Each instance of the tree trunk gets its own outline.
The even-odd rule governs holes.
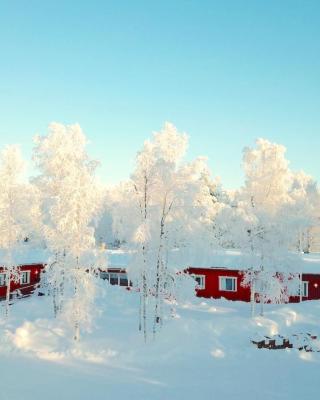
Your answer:
[[[53,294],[53,303],[54,317],[56,318],[58,314],[58,308],[59,310],[57,295],[57,285],[56,281],[54,281]]]
[[[264,316],[264,302],[265,288],[265,284],[264,279],[265,279],[263,275],[264,269],[264,257],[262,253],[261,258],[261,264],[260,271],[261,269],[262,280],[260,277],[261,285],[260,303],[260,315],[263,316]]]
[[[9,268],[7,271],[6,279],[7,283],[6,296],[5,315],[5,318],[8,318],[9,316],[10,297],[11,283],[11,272]]]
[[[75,341],[79,341],[80,337],[80,333],[79,314],[79,307],[77,298],[79,286],[78,278],[79,268],[79,260],[77,256],[77,264],[75,278],[74,298],[73,307],[74,327],[74,339]]]
[[[261,285],[260,302],[260,316],[264,316],[264,282],[262,282]]]
[[[141,281],[142,279],[142,288],[140,285],[140,294],[139,315],[139,331],[142,331],[142,327],[143,329],[144,341],[147,342],[147,307],[146,309],[147,301],[147,282],[145,266],[142,272],[142,274]],[[144,259],[144,263],[145,265],[145,261]]]
[[[146,242],[142,246],[143,264],[143,268],[141,274],[139,285],[140,294],[139,315],[139,331],[143,330],[144,340],[146,344],[147,340],[147,301],[148,293],[147,270],[147,253]],[[139,191],[136,185],[134,185],[135,190],[138,197],[138,201],[140,210],[141,218],[142,223],[147,224],[148,208],[148,178],[146,170],[144,175],[143,194],[143,200],[139,200]]]
[[[142,307],[143,297],[142,299],[143,295],[141,290],[140,289],[139,298],[139,332],[143,331],[142,330]]]
[[[157,324],[161,323],[160,308],[161,308],[160,301],[161,303],[160,293],[161,287],[162,281],[161,283],[162,278],[163,268],[162,254],[163,242],[162,244],[164,233],[164,219],[162,216],[161,223],[160,234],[157,261],[156,272],[156,276],[155,299],[155,307],[154,316],[153,333],[155,336],[156,330],[156,328]]]
[[[251,290],[250,296],[251,308],[251,317],[254,318],[255,314],[255,279],[252,273],[251,280],[251,286],[250,290]]]
[[[61,271],[61,281],[59,287],[59,313],[61,313],[63,309],[64,301],[64,295],[65,277],[65,272],[64,267]]]
[[[154,318],[153,332],[155,336],[156,328],[157,324],[162,325],[162,319],[161,315],[162,305],[161,303],[163,300],[160,295],[163,290],[163,286],[164,270],[162,254],[164,245],[163,242],[165,235],[165,224],[166,218],[170,211],[172,207],[174,199],[173,199],[167,209],[167,193],[164,198],[163,204],[162,213],[160,224],[160,229],[159,244],[157,261],[156,272],[156,286],[155,299],[156,303],[155,307]]]
[[[143,305],[142,309],[143,319],[143,328],[144,338],[145,344],[147,341],[147,284],[146,273],[144,273],[143,278]]]
[[[59,308],[58,289],[58,284],[55,271],[54,270],[54,265],[58,266],[59,265],[58,260],[58,254],[56,251],[55,256],[55,260],[54,262],[50,264],[49,273],[50,273],[53,280],[53,284],[51,279],[50,281],[49,279],[49,287],[52,288],[52,297],[53,305],[54,317],[56,318],[59,312]]]

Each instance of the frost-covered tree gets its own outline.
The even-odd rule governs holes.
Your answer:
[[[288,193],[292,177],[288,161],[285,157],[286,147],[269,141],[261,138],[256,140],[256,148],[245,148],[243,152],[243,165],[245,176],[245,185],[241,192],[243,198],[250,202],[253,208],[257,209],[261,209],[270,214],[274,214],[282,204],[288,201]]]
[[[109,248],[117,248],[128,239],[122,217],[122,215],[126,214],[125,209],[131,208],[131,204],[129,203],[130,197],[126,196],[127,191],[124,189],[124,185],[120,183],[121,184],[106,188],[102,188],[101,204],[101,208],[99,213],[94,220],[96,242]],[[130,183],[130,187],[132,190],[132,186]]]
[[[319,189],[316,182],[312,178],[311,176],[307,175],[302,171],[298,173],[294,173],[292,177],[292,183],[289,192],[290,200],[288,206],[283,210],[283,214],[286,214],[286,218],[290,221],[290,229],[294,236],[293,237],[292,244],[299,252],[309,252],[312,245],[313,238],[312,235],[312,228],[318,224],[319,213],[320,195]]]
[[[96,187],[94,178],[97,162],[90,159],[86,151],[87,140],[79,125],[72,125],[66,126],[56,123],[52,123],[46,136],[35,138],[34,158],[36,165],[40,171],[40,175],[33,180],[42,193],[44,220],[44,233],[48,247],[52,254],[52,258],[48,261],[51,267],[49,280],[53,289],[54,308],[55,314],[60,313],[65,301],[65,313],[72,322],[75,330],[74,339],[79,339],[80,327],[88,328],[93,311],[92,306],[95,293],[95,273],[96,261],[94,230],[91,224],[94,216],[98,210],[100,202],[100,192]]]
[[[263,313],[263,305],[265,301],[277,301],[277,295],[283,296],[283,292],[277,289],[277,284],[282,281],[276,276],[276,272],[282,269],[289,273],[291,268],[295,263],[287,253],[293,240],[292,230],[288,228],[291,222],[284,210],[288,210],[291,199],[289,194],[293,175],[289,168],[289,163],[285,157],[285,147],[268,141],[264,139],[258,139],[255,148],[245,148],[243,155],[243,164],[245,175],[245,186],[235,193],[233,202],[222,210],[218,220],[223,229],[226,238],[236,247],[241,249],[243,257],[247,257],[249,269],[245,282],[251,287],[251,297],[252,311],[254,312],[255,295],[258,295],[261,305],[261,313]],[[273,279],[275,284],[270,284]]]
[[[235,192],[230,202],[225,202],[216,218],[216,222],[220,236],[220,242],[223,246],[241,249],[244,258],[246,258],[249,269],[244,283],[251,287],[251,300],[252,310],[254,314],[255,296],[259,298],[262,314],[264,302],[270,301],[274,302],[285,301],[288,294],[286,287],[296,285],[296,279],[301,273],[298,266],[298,257],[293,255],[292,250],[305,251],[309,249],[312,238],[309,233],[311,228],[317,223],[317,204],[319,204],[319,191],[315,182],[308,176],[302,172],[294,174],[289,168],[289,163],[285,156],[286,150],[284,146],[272,143],[264,139],[258,139],[254,148],[245,148],[243,155],[243,164],[245,175],[245,186]],[[278,274],[284,272],[280,280]]]
[[[285,154],[286,150],[284,146],[272,143],[264,139],[257,139],[255,149],[245,148],[243,155],[243,164],[245,175],[245,185],[240,194],[246,213],[251,225],[246,227],[247,235],[242,237],[249,242],[248,243],[252,257],[258,257],[258,265],[253,265],[259,269],[259,281],[265,274],[265,268],[270,269],[275,259],[280,257],[279,251],[288,251],[286,240],[285,240],[278,230],[279,226],[277,223],[277,213],[281,207],[288,202],[288,191],[290,186],[291,174]],[[262,283],[258,286],[254,280],[251,280],[251,288],[252,296],[257,291],[259,295],[261,306],[261,313],[263,313],[263,304],[266,296],[265,291],[266,283]]]
[[[13,145],[7,147],[1,152],[0,159],[0,245],[2,252],[2,258],[1,262],[6,276],[6,300],[5,315],[8,316],[9,312],[9,305],[11,286],[11,280],[19,281],[19,268],[15,260],[15,253],[21,250],[23,242],[32,235],[32,232],[35,228],[36,224],[35,220],[38,215],[36,196],[33,189],[26,183],[22,179],[25,164],[22,158],[19,147]]]
[[[183,163],[188,144],[187,135],[179,133],[172,124],[166,123],[161,131],[154,134],[152,139],[145,141],[144,146],[137,156],[135,169],[130,181],[121,185],[118,192],[118,200],[114,217],[114,227],[120,235],[135,251],[134,261],[131,266],[132,279],[136,282],[141,294],[140,327],[144,332],[145,340],[147,333],[147,303],[153,303],[153,315],[152,328],[153,334],[162,323],[163,305],[164,300],[171,296],[170,292],[174,285],[175,273],[172,262],[177,266],[176,257],[172,256],[173,251],[177,249],[180,256],[191,245],[201,244],[202,250],[205,245],[208,249],[214,238],[212,217],[214,213],[214,206],[213,197],[208,184],[209,173],[205,158],[199,158],[190,163]],[[180,269],[186,266],[179,264]]]

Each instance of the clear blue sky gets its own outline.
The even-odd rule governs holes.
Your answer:
[[[0,146],[10,143],[21,143],[25,158],[30,158],[34,133],[45,134],[48,122],[80,123],[91,141],[89,150],[91,155],[101,160],[103,165],[100,172],[109,183],[128,177],[132,166],[135,154],[147,137],[167,120],[190,135],[189,159],[199,155],[208,155],[213,174],[219,175],[228,189],[242,184],[241,153],[243,146],[253,145],[255,138],[264,137],[286,145],[292,169],[303,169],[320,181],[320,1],[297,0],[255,0],[133,1],[56,1],[0,1]]]

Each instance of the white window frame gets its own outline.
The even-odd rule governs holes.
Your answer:
[[[3,272],[1,272],[0,275],[1,279],[0,280],[0,287],[4,287],[7,286],[7,274]],[[1,280],[3,279],[3,281]],[[3,275],[3,278],[2,277]],[[4,283],[1,283],[2,282]]]
[[[202,274],[191,274],[191,275],[196,281],[196,278],[200,278],[201,282],[199,285],[197,281],[195,282],[197,283],[196,288],[198,290],[204,290],[205,288],[205,282],[206,276]]]
[[[302,281],[302,297],[308,297],[309,287],[309,281]]]
[[[20,284],[23,285],[30,284],[31,272],[30,270],[25,270],[27,271],[21,271],[20,274]],[[25,282],[23,282],[24,279],[23,278],[25,274],[27,277],[27,281]]]
[[[227,276],[219,276],[219,291],[230,292],[237,292],[237,277]],[[234,289],[230,290],[231,289],[226,289],[226,284],[223,285],[222,282],[227,279],[230,279],[234,281]]]
[[[107,280],[110,284],[111,279],[117,280],[117,283],[112,284],[115,285],[121,286],[121,279],[125,279],[128,283],[128,285],[122,285],[125,286],[129,286],[129,281],[127,273],[116,271],[117,272],[111,271],[101,271],[100,276],[105,276],[103,279]]]

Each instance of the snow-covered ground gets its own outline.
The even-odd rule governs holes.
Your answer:
[[[279,333],[283,335],[306,332],[320,335],[320,302],[306,302],[299,304],[265,306],[265,317],[250,318],[250,304],[230,302],[223,300],[203,300],[193,297],[192,301],[179,305],[175,318],[167,318],[161,331],[145,345],[142,335],[138,331],[138,295],[116,287],[108,287],[108,293],[98,304],[101,314],[92,333],[84,334],[78,344],[73,343],[71,334],[63,321],[47,320],[51,310],[51,301],[49,297],[33,297],[19,301],[12,306],[10,321],[1,324],[0,361],[2,387],[0,393],[0,400],[61,400],[74,398],[79,400],[122,399],[138,400],[151,399],[167,400],[176,399],[244,399],[248,400],[271,399],[314,399],[318,397],[318,382],[320,363],[320,353],[308,353],[296,350],[276,350],[258,349],[250,343],[250,338],[256,334],[271,335]]]

